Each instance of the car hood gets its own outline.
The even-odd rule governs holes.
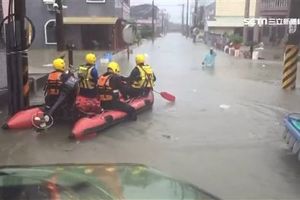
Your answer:
[[[131,164],[70,164],[66,165],[54,165],[32,166],[12,166],[0,168],[0,199],[25,199],[51,199],[59,200],[80,199],[88,200],[105,199],[125,199],[129,200],[136,199],[161,199],[165,200],[170,199],[174,200],[179,199],[200,200],[219,199],[212,195],[192,185],[169,177],[156,170],[143,165]]]

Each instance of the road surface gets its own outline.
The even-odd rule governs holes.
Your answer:
[[[59,125],[42,135],[37,136],[33,131],[2,131],[0,138],[0,165],[44,164],[55,163],[141,163],[158,169],[179,179],[190,182],[224,199],[300,199],[300,164],[294,156],[290,154],[281,139],[281,134],[284,130],[282,119],[286,113],[300,111],[299,96],[299,91],[288,92],[280,89],[281,67],[277,62],[252,61],[234,58],[218,51],[215,70],[201,69],[201,61],[210,48],[202,44],[195,44],[178,34],[170,34],[165,37],[157,39],[154,45],[147,42],[133,51],[137,53],[145,53],[149,55],[148,61],[153,67],[158,78],[156,89],[169,91],[177,96],[177,103],[169,104],[157,96],[153,110],[140,115],[137,122],[124,123],[108,130],[92,140],[84,141],[79,143],[71,142],[66,138],[72,126]],[[133,63],[132,59],[130,64],[123,61],[122,73],[128,74]]]

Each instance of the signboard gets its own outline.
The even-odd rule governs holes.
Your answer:
[[[123,36],[123,39],[126,44],[133,44],[136,38],[136,33],[135,35],[134,27],[131,25],[129,24],[125,26],[122,32]]]

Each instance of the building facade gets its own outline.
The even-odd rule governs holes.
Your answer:
[[[134,20],[140,33],[141,33],[141,37],[146,38],[152,37],[153,30],[151,29],[155,28],[154,29],[155,36],[158,36],[166,34],[168,30],[169,19],[169,15],[165,9],[160,9],[156,6],[154,6],[154,12],[153,14],[152,11],[152,4],[140,4],[142,5],[132,6],[131,9],[131,16],[132,20]],[[154,18],[153,20],[154,26],[153,28],[152,25],[152,15],[154,14]]]
[[[259,8],[259,12],[261,16],[279,16],[284,17],[288,16],[289,12],[289,10],[290,0],[259,0],[256,2],[260,5]]]
[[[77,49],[85,49],[90,50],[94,49],[119,51],[118,50],[125,48],[125,44],[122,38],[122,30],[125,24],[125,20],[129,19],[130,13],[130,0],[62,0],[64,9],[63,10],[63,20],[64,24],[62,30],[66,44],[75,44]],[[55,18],[56,10],[54,1],[48,0],[26,0],[27,12],[27,16],[33,21],[36,31],[36,37],[32,47],[35,48],[47,48],[52,47],[56,48],[56,23]]]
[[[244,17],[245,11],[246,0],[216,0],[216,16],[227,16],[234,17],[232,16],[240,17]],[[255,16],[256,8],[256,0],[250,0],[250,16]]]
[[[215,20],[216,12],[216,3],[214,2],[210,4],[205,6],[205,10],[204,8],[205,14],[204,12],[205,17],[205,21],[211,21]]]
[[[281,18],[281,19],[289,17],[290,0],[257,0],[257,11],[256,15],[257,17],[268,18]],[[279,45],[284,42],[287,36],[287,31],[288,27],[285,25],[274,26],[266,25],[262,26],[264,27],[259,28],[259,32],[258,36],[253,39],[256,41],[261,41],[267,44],[275,45]]]
[[[216,0],[214,4],[208,5],[205,10],[206,10],[206,31],[215,34],[219,35],[223,33],[227,33],[227,35],[234,33],[242,35],[243,33],[246,0]],[[249,14],[249,18],[265,18],[269,19],[271,18],[276,19],[280,18],[281,19],[287,18],[289,14],[290,0],[250,0]],[[249,42],[262,42],[267,45],[279,45],[285,42],[287,35],[288,25],[276,25],[278,26],[264,24],[262,27],[257,26],[253,27],[250,27],[246,30],[248,31],[246,41]]]
[[[205,7],[205,12],[206,20],[205,31],[216,34],[225,34],[229,35],[234,33],[242,35],[244,23],[244,19],[245,11],[246,0],[216,0],[215,2]],[[256,12],[256,0],[250,0],[250,8],[249,13],[250,17],[254,17]]]

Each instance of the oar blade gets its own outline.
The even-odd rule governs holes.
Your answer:
[[[176,98],[175,96],[167,92],[161,92],[160,95],[165,99],[171,102],[175,102]]]

